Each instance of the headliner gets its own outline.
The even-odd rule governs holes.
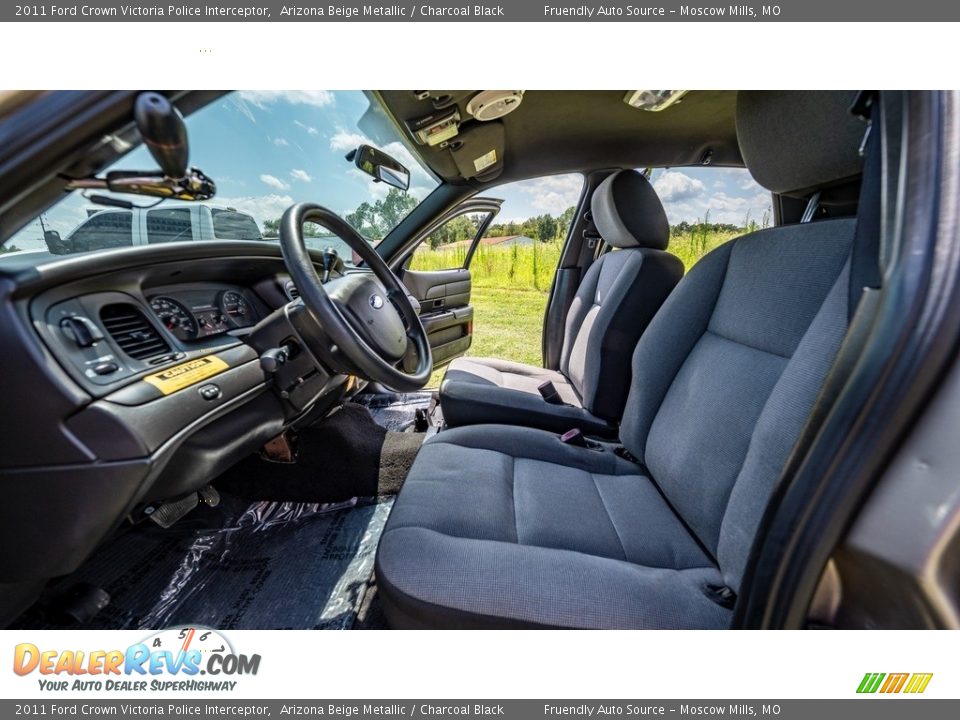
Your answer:
[[[502,119],[505,131],[504,170],[499,176],[486,183],[471,182],[479,187],[552,174],[622,167],[656,167],[698,165],[708,150],[712,152],[710,165],[742,167],[743,163],[736,137],[735,122],[736,91],[691,91],[678,103],[660,112],[638,110],[623,103],[626,90],[558,91],[528,90],[520,107]],[[400,122],[422,116],[433,110],[433,100],[417,100],[412,91],[378,91],[388,111]],[[463,183],[449,150],[436,147],[417,146],[425,163],[439,176],[448,182]],[[478,91],[429,91],[434,98],[448,93],[459,107],[462,118],[471,118],[465,111],[466,102]],[[471,119],[460,128],[480,122]]]

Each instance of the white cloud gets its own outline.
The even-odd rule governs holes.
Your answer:
[[[356,180],[364,186],[368,197],[361,198],[361,200],[369,200],[374,201],[385,198],[391,187],[384,182],[376,182],[367,174],[355,167],[350,167],[345,173]]]
[[[285,138],[281,137],[277,137],[272,140],[273,144],[279,147],[284,147],[289,145],[289,142]]]
[[[278,190],[285,190],[289,188],[289,184],[278,178],[272,175],[266,174],[262,174],[258,177],[263,183]]]
[[[330,149],[334,151],[347,151],[355,149],[362,144],[372,144],[369,138],[359,133],[339,129],[330,139]]]
[[[699,197],[706,193],[706,187],[702,181],[678,171],[668,170],[654,179],[653,186],[663,203],[678,202]]]
[[[285,102],[291,104],[299,104],[320,107],[324,107],[334,104],[335,100],[334,94],[327,90],[311,91],[298,91],[254,90],[252,91],[240,91],[239,97],[244,100],[262,109],[267,109],[269,105],[279,102]]]
[[[549,176],[516,183],[515,188],[530,196],[530,203],[532,207],[541,213],[547,213],[555,216],[561,214],[568,208],[577,204],[582,190],[583,182],[582,176],[578,174]]]
[[[288,195],[270,194],[262,196],[232,197],[234,198],[217,196],[215,203],[219,206],[234,208],[239,211],[247,213],[253,216],[262,230],[264,221],[279,219],[287,208],[294,203],[294,199]]]
[[[291,177],[295,180],[298,180],[304,182],[312,182],[312,177],[307,172],[301,169],[292,169],[290,172]]]
[[[671,225],[684,221],[691,222],[701,221],[709,217],[710,222],[727,223],[743,227],[748,219],[761,222],[765,213],[769,213],[771,209],[771,199],[768,193],[760,193],[744,197],[738,197],[722,192],[717,192],[691,200],[679,202],[663,202]]]
[[[712,222],[743,226],[750,220],[762,222],[765,214],[769,217],[771,206],[771,194],[755,183],[745,169],[733,168],[697,168],[692,171],[666,170],[654,176],[653,185],[663,204],[671,224],[702,221],[707,218]],[[693,177],[694,172],[700,177]]]
[[[310,135],[314,136],[319,134],[317,128],[310,126],[298,120],[294,120],[294,125],[304,130]]]

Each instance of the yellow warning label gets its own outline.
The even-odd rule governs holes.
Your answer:
[[[179,390],[190,386],[230,368],[228,364],[217,356],[211,355],[178,365],[158,373],[144,377],[144,381],[159,389],[164,395],[168,395]]]

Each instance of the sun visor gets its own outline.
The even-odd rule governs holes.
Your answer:
[[[450,147],[451,153],[460,174],[464,179],[476,179],[482,181],[489,181],[500,175],[503,169],[505,138],[504,125],[499,122],[487,122],[462,131]]]

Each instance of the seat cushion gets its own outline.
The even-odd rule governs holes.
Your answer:
[[[576,407],[581,407],[580,399],[568,381],[560,372],[511,361],[493,358],[464,357],[455,359],[449,366],[443,379],[453,382],[466,382],[491,387],[499,387],[533,395],[540,398],[538,386],[547,381],[552,382],[556,388],[563,402]]]
[[[554,434],[528,428],[485,425],[460,428],[438,434],[423,446],[392,512],[378,551],[377,577],[388,619],[393,627],[516,627],[520,626],[626,628],[727,627],[731,613],[708,598],[705,587],[723,582],[719,571],[638,466],[614,454],[610,445],[598,450],[563,445]]]
[[[577,393],[564,376],[558,372],[514,362],[489,358],[460,358],[452,362],[440,387],[440,398],[445,423],[451,427],[480,424],[506,424],[527,426],[562,433],[578,427],[585,434],[603,437],[616,437],[617,425],[594,416],[582,407]],[[545,402],[537,387],[545,381],[552,382],[564,404],[554,404]]]

